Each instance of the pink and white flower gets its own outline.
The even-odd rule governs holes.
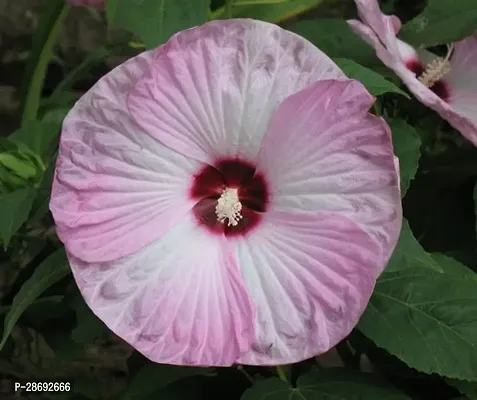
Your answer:
[[[87,304],[109,328],[154,362],[184,365],[271,365],[296,362],[327,351],[349,334],[364,311],[377,279],[396,244],[401,222],[400,194],[389,129],[383,120],[367,112],[375,99],[356,81],[349,80],[327,56],[304,39],[269,23],[250,20],[215,21],[176,34],[163,46],[133,58],[106,75],[78,101],[64,122],[50,207],[56,222],[58,235],[64,241],[75,279]]]
[[[100,9],[104,9],[105,4],[105,0],[68,0],[68,3],[74,6],[92,7]]]
[[[441,117],[445,119],[466,138],[477,147],[477,33],[450,46],[448,56],[442,58],[424,49],[417,50],[408,44],[398,39],[397,35],[401,27],[401,22],[396,16],[382,14],[377,0],[355,0],[361,21],[353,20],[347,21],[354,31],[375,48],[377,55],[385,65],[394,71],[419,101],[436,111]]]

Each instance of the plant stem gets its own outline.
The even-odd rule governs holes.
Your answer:
[[[287,383],[289,383],[286,375],[285,372],[281,366],[276,366],[277,376],[278,374],[279,379]]]
[[[234,1],[235,0],[226,0],[225,7],[225,12],[226,18],[232,18],[232,9]]]
[[[27,83],[22,106],[22,127],[29,121],[36,120],[40,104],[46,72],[53,55],[53,49],[67,13],[69,9],[66,2],[54,1],[46,6],[47,8],[43,15],[37,32],[38,42],[33,45],[34,47],[27,71]]]
[[[238,365],[237,368],[252,384],[254,381],[251,375],[244,369],[242,365]]]

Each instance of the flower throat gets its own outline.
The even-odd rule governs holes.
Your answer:
[[[426,65],[425,69],[422,73],[418,78],[419,81],[429,88],[436,84],[438,82],[446,75],[451,71],[451,65],[449,60],[452,53],[453,47],[452,45],[448,46],[448,50],[447,54],[445,58],[439,57],[435,59]]]

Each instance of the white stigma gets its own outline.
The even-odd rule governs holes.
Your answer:
[[[448,52],[445,58],[438,57],[428,64],[427,65],[425,70],[418,79],[422,83],[427,87],[431,87],[440,80],[451,71],[451,65],[449,61],[453,48],[451,44],[448,48]]]
[[[226,188],[218,200],[217,205],[215,209],[216,214],[219,222],[223,223],[228,219],[228,226],[237,226],[239,222],[242,217],[241,213],[242,205],[238,197],[238,189],[234,188]]]

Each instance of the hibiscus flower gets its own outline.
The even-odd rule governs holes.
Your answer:
[[[390,132],[384,120],[367,112],[375,100],[359,82],[347,79],[339,68],[321,51],[301,37],[269,23],[241,19],[213,22],[175,34],[165,45],[132,58],[106,75],[77,102],[64,121],[50,207],[82,296],[93,311],[114,332],[152,361],[179,365],[224,366],[235,364],[272,365],[296,362],[327,351],[349,334],[359,319],[397,241],[401,220],[401,202]]]
[[[355,0],[361,21],[353,20],[347,21],[354,31],[375,48],[377,55],[385,65],[394,71],[419,101],[436,111],[441,117],[445,119],[467,139],[477,147],[477,33],[450,46],[446,57],[439,57],[429,51],[423,49],[417,50],[408,44],[400,40],[396,36],[400,29],[401,23],[397,17],[383,14],[380,9],[377,0]]]

